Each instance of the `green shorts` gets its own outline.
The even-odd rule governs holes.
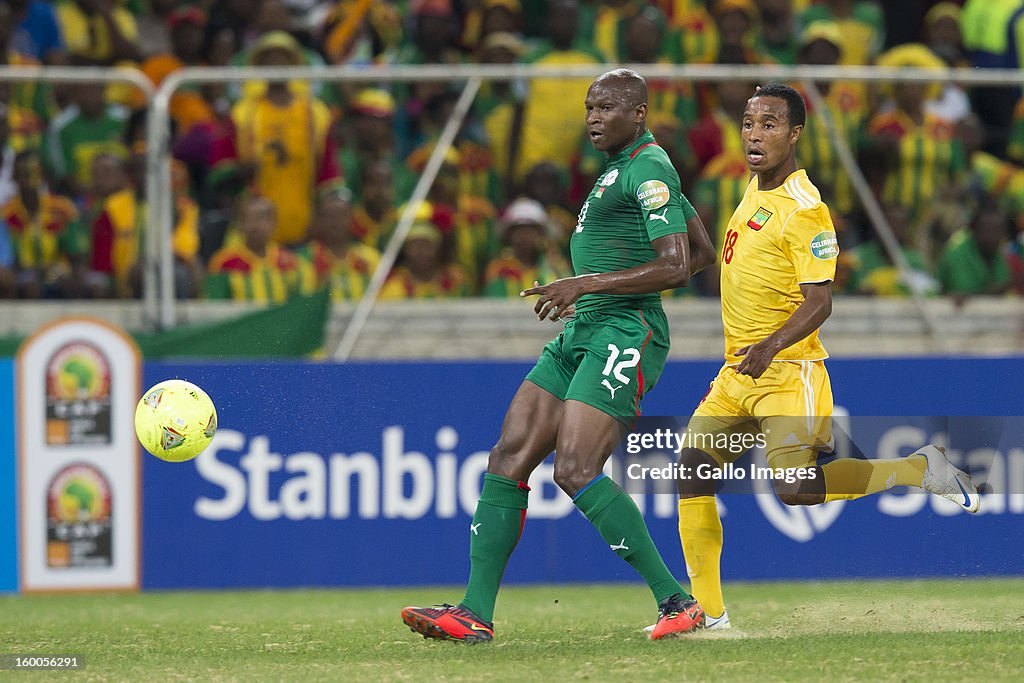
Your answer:
[[[526,379],[563,400],[577,400],[598,409],[629,425],[640,413],[640,404],[643,397],[656,383],[662,373],[669,349],[669,335],[667,319],[662,308],[641,310],[601,310],[582,312],[566,322],[564,331],[544,347],[540,357]]]

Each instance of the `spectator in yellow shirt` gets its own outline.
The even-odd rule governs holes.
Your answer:
[[[0,210],[0,216],[8,231],[14,253],[19,294],[25,298],[35,298],[73,295],[75,287],[72,276],[72,262],[79,260],[82,250],[78,220],[78,212],[71,201],[65,197],[51,193],[43,182],[41,162],[36,151],[23,151],[17,155],[14,164],[14,179],[18,187],[18,194],[7,202]]]
[[[238,210],[238,239],[231,239],[211,257],[205,289],[206,298],[228,299],[266,303],[283,303],[296,294],[310,294],[315,290],[316,280],[312,265],[271,239],[276,221],[274,204],[266,197],[252,196],[243,199]]]
[[[562,168],[567,169],[580,148],[584,130],[583,118],[577,109],[562,105],[584,100],[589,84],[589,78],[576,79],[537,79],[530,84],[529,96],[525,100],[521,126],[521,140],[513,159],[518,181],[531,168],[541,161],[550,161]],[[554,0],[548,4],[546,37],[535,51],[524,57],[523,62],[535,65],[594,65],[602,63],[603,58],[596,49],[582,49],[577,47],[581,8],[578,0]]]
[[[56,7],[57,17],[72,63],[80,65],[110,66],[122,62],[139,62],[145,57],[137,42],[138,31],[134,17],[126,8],[112,0],[62,0]]]
[[[93,272],[105,274],[112,285],[116,296],[141,296],[141,270],[139,261],[141,254],[142,239],[149,214],[145,193],[145,144],[143,140],[145,125],[145,110],[133,115],[128,127],[127,141],[134,151],[129,163],[130,183],[105,199],[102,210],[92,225],[92,254],[90,267]],[[174,160],[171,167],[172,185],[173,226],[170,245],[175,257],[175,290],[179,299],[195,296],[197,280],[197,255],[199,246],[198,207],[188,195],[188,174],[181,162]]]
[[[400,265],[392,270],[380,293],[380,299],[429,299],[467,296],[470,292],[468,279],[462,267],[453,263],[445,263],[442,256],[442,235],[434,225],[425,222],[413,224],[403,246]]]
[[[214,155],[218,165],[236,163],[241,167],[244,176],[251,178],[254,191],[272,201],[277,209],[274,239],[284,244],[294,244],[304,241],[316,190],[336,180],[339,176],[334,145],[330,135],[330,111],[321,100],[293,89],[286,80],[268,83],[265,95],[246,99],[236,105],[231,115],[235,133],[224,140],[225,148]],[[287,33],[276,31],[264,35],[252,50],[251,63],[255,66],[276,66],[301,65],[303,58],[299,44]]]
[[[318,197],[316,209],[310,230],[311,240],[297,251],[298,255],[311,263],[316,273],[318,287],[330,286],[332,301],[348,301],[359,300],[364,294],[367,286],[380,261],[380,253],[375,249],[352,239],[353,208],[351,192],[346,188],[334,188]]]

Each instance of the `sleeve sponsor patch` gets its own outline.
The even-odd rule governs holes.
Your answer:
[[[643,210],[648,211],[662,207],[669,201],[670,193],[667,184],[659,180],[649,180],[642,183],[637,190],[637,198]]]
[[[823,231],[814,236],[810,243],[811,252],[814,257],[821,260],[828,260],[837,258],[839,251],[838,241],[835,233],[831,231]]]

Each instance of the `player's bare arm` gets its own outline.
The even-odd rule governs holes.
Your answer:
[[[567,309],[585,294],[642,294],[686,286],[690,276],[690,260],[688,239],[685,233],[675,233],[653,240],[651,244],[657,255],[655,259],[633,268],[605,273],[590,274],[561,279],[522,291],[521,296],[540,295],[534,309],[540,320],[546,319],[557,320],[566,314]]]
[[[716,252],[704,225],[698,216],[694,216],[687,221],[687,239],[689,250],[689,273],[691,278],[698,273],[716,262]]]
[[[699,217],[695,216],[687,221],[687,241],[689,249],[689,270],[691,277],[697,273],[716,263],[716,252],[703,224]],[[568,307],[559,309],[558,317],[551,320],[570,318],[575,314],[575,306],[571,303]],[[533,289],[522,293],[523,297],[533,292]],[[539,282],[535,282],[534,290],[540,286]]]
[[[832,306],[831,282],[800,284],[804,300],[782,327],[762,341],[739,349],[735,355],[744,357],[736,369],[737,373],[757,378],[761,376],[778,353],[782,350],[805,338],[820,327],[831,314]]]

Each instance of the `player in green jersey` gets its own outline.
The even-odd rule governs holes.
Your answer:
[[[493,607],[507,561],[519,539],[526,514],[530,473],[555,450],[554,479],[617,554],[631,564],[648,584],[659,606],[659,619],[652,640],[700,627],[704,612],[671,574],[651,539],[640,511],[620,486],[602,473],[606,461],[640,411],[641,398],[657,382],[669,349],[668,330],[659,291],[686,285],[690,276],[714,261],[715,253],[703,225],[681,191],[678,175],[646,127],[647,85],[638,73],[620,69],[600,75],[590,86],[586,98],[586,130],[595,148],[608,156],[607,168],[582,206],[570,246],[576,276],[526,290],[523,295],[539,295],[535,310],[540,319],[567,319],[564,331],[548,344],[512,400],[497,444],[492,448],[477,509],[470,527],[471,571],[466,593],[460,604],[428,608],[407,607],[402,613],[404,623],[426,637],[472,642],[493,640]]]

